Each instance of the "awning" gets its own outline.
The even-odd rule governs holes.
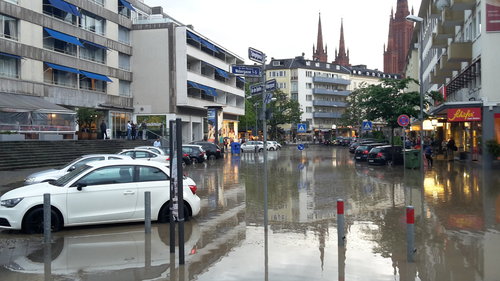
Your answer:
[[[217,47],[208,41],[202,38],[200,38],[201,44],[205,46],[207,48],[213,51],[214,52],[218,53],[219,51]]]
[[[82,74],[88,77],[89,78],[100,80],[108,82],[112,82],[112,80],[108,77],[107,76],[94,73],[88,72],[81,70],[80,69],[81,74]]]
[[[230,78],[228,73],[225,71],[221,69],[217,68],[215,68],[215,69],[219,75],[227,79],[229,79]]]
[[[7,112],[30,112],[32,111],[42,113],[56,113],[75,114],[75,112],[66,108],[52,103],[40,97],[30,96],[18,94],[6,93],[0,93],[0,111]]]
[[[56,8],[61,10],[72,14],[78,17],[81,17],[81,15],[79,12],[77,7],[62,0],[49,0],[52,6],[56,7]]]
[[[80,42],[78,38],[73,36],[62,33],[59,32],[48,28],[44,28],[45,31],[52,37],[59,40],[65,41],[65,42],[84,47],[82,43]]]
[[[218,95],[215,88],[210,87],[200,84],[191,81],[187,81],[188,85],[189,85],[197,89],[201,90],[205,92],[205,94],[212,96],[216,96]]]
[[[189,31],[187,31],[187,36],[191,39],[199,43],[201,43],[201,38],[193,33]]]
[[[54,69],[63,71],[70,72],[78,74],[81,74],[81,72],[77,69],[64,66],[59,65],[46,62],[45,63],[46,65]]]
[[[109,48],[105,46],[101,45],[85,40],[82,39],[81,42],[83,42],[83,44],[87,44],[92,46],[106,50],[109,50]]]
[[[439,105],[433,108],[429,111],[429,114],[437,117],[440,116],[446,116],[447,114],[448,109],[457,108],[483,107],[483,102],[481,101],[465,101],[463,102],[446,102]]]
[[[4,56],[13,58],[18,59],[22,59],[22,57],[20,56],[15,55],[6,53],[0,52],[0,56]]]
[[[135,11],[135,10],[131,4],[127,1],[123,0],[119,0],[122,5],[133,11]]]

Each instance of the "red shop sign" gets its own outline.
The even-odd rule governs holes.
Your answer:
[[[465,122],[476,121],[480,121],[482,120],[481,115],[481,108],[451,108],[453,109],[448,109],[447,116],[447,121],[450,122]]]

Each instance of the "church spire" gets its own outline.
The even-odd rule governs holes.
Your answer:
[[[321,13],[319,13],[318,29],[316,49],[315,49],[313,44],[313,59],[314,61],[327,62],[327,52],[323,47],[323,38],[322,34],[321,17]]]
[[[336,51],[336,57],[334,63],[345,66],[350,66],[349,61],[349,56],[348,52],[346,55],[345,43],[344,38],[343,23],[343,19],[341,19],[341,27],[340,34],[339,47],[338,54]]]

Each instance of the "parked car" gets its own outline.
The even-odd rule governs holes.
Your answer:
[[[170,160],[167,154],[160,154],[148,149],[125,149],[118,153],[120,155],[125,155],[129,156],[134,159],[138,159],[154,161],[163,163],[169,165],[169,160]]]
[[[267,141],[272,143],[276,146],[277,150],[279,150],[283,147],[282,146],[279,142],[275,141]]]
[[[277,144],[271,141],[267,141],[267,147],[266,147],[268,151],[274,151],[279,150],[278,146],[276,145]]]
[[[182,147],[183,147],[183,151],[188,154],[190,158],[193,163],[203,163],[207,158],[206,152],[205,151],[202,147],[201,145],[183,144]]]
[[[139,147],[135,147],[135,149],[145,149],[150,150],[158,154],[163,155],[167,155],[167,154],[164,149],[160,147],[150,146],[137,146]]]
[[[193,163],[193,162],[188,152],[183,148],[182,149],[182,154],[183,166],[190,165]],[[166,157],[167,155],[167,160],[170,161],[170,147],[163,147],[162,149],[165,153]]]
[[[368,164],[373,165],[399,164],[403,164],[403,153],[402,146],[398,146],[384,145],[385,146],[380,146],[372,148],[369,153],[367,158]]]
[[[354,157],[355,161],[366,161],[369,153],[372,148],[385,145],[386,144],[380,143],[372,143],[368,144],[360,144],[356,149],[354,153]]]
[[[245,152],[255,152],[255,151],[259,152],[263,151],[263,142],[261,141],[247,141],[241,145],[240,148],[242,153]]]
[[[204,141],[195,141],[190,143],[191,144],[201,145],[202,147],[205,151],[208,159],[211,160],[223,158],[223,154],[221,148],[217,145],[215,143]]]
[[[131,157],[126,155],[108,154],[90,154],[88,155],[84,155],[66,164],[59,168],[45,170],[34,173],[27,176],[24,182],[26,185],[42,182],[46,182],[56,180],[62,176],[72,171],[81,166],[93,161],[114,160],[132,159]]]
[[[144,191],[151,191],[151,219],[164,222],[169,220],[169,187],[170,183],[169,168],[159,162],[138,160],[110,160],[108,161],[94,161],[81,166],[52,182],[44,182],[28,186],[20,187],[7,192],[0,197],[0,228],[7,229],[22,230],[27,233],[41,233],[44,228],[43,210],[44,194],[50,194],[51,210],[51,227],[53,231],[57,231],[67,226],[104,224],[139,221],[144,220]],[[196,194],[196,183],[190,178],[184,177],[183,182],[184,214],[186,219],[199,213],[200,209],[200,199]]]

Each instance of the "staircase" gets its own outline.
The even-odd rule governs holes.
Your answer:
[[[70,140],[66,141],[22,141],[0,142],[0,170],[11,170],[40,167],[53,166],[60,166],[69,162],[82,155],[89,154],[94,154],[107,153],[114,154],[119,152],[123,149],[127,149],[143,145],[152,145],[152,141],[134,140],[78,140],[74,141]]]

